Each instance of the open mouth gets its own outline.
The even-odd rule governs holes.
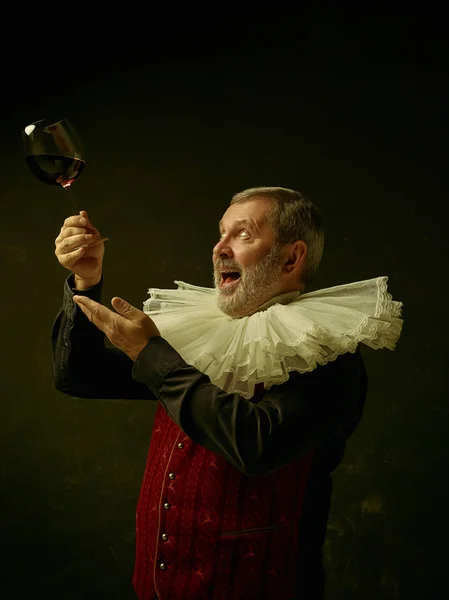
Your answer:
[[[220,287],[227,287],[235,283],[240,279],[241,275],[239,272],[222,272],[221,274],[221,278]]]

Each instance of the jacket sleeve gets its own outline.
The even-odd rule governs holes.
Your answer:
[[[103,278],[96,286],[84,291],[75,290],[73,275],[69,275],[64,286],[63,305],[59,311],[52,329],[53,375],[53,381],[56,389],[67,395],[83,398],[132,399],[145,399],[156,400],[155,396],[145,384],[137,382],[132,376],[133,361],[125,354],[115,347],[106,347],[105,342],[106,336],[96,326],[92,324],[73,300],[74,293],[86,296],[98,302],[101,301]]]
[[[226,459],[241,472],[248,475],[263,475],[282,467],[339,434],[347,437],[360,416],[367,390],[367,379],[359,347],[352,353],[341,355],[334,361],[303,374],[292,372],[288,381],[281,385],[272,386],[257,404],[235,393],[227,393],[211,383],[210,379],[194,367],[187,364],[171,345],[162,336],[151,339],[136,359],[133,368],[133,377],[138,381],[145,383],[162,404],[168,414],[191,439]]]

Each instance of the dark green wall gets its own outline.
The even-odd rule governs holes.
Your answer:
[[[1,281],[0,530],[2,549],[0,599],[132,599],[135,509],[150,439],[155,406],[146,402],[85,400],[63,396],[52,385],[50,331],[62,298],[62,285],[67,274],[54,257],[54,240],[71,207],[63,191],[44,186],[25,170],[19,128],[50,113],[66,114],[83,136],[88,165],[73,190],[80,207],[87,210],[99,230],[108,236],[105,264],[104,304],[117,294],[141,309],[148,287],[173,287],[174,278],[200,285],[211,285],[211,254],[219,221],[233,193],[256,185],[279,185],[304,190],[323,211],[326,219],[326,244],[321,270],[311,290],[386,275],[394,299],[403,302],[404,330],[395,352],[362,348],[369,376],[369,393],[364,419],[349,442],[343,464],[335,471],[333,501],[325,550],[329,600],[409,600],[440,597],[448,590],[446,550],[448,493],[447,374],[443,334],[448,286],[442,267],[447,258],[447,217],[443,147],[447,142],[447,108],[443,73],[432,64],[362,58],[351,47],[324,49],[313,35],[304,51],[212,54],[200,60],[146,59],[141,51],[116,65],[98,58],[68,84],[46,77],[26,96],[10,88],[1,141],[0,249]]]

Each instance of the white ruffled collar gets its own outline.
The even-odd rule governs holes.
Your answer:
[[[300,291],[294,291],[275,296],[270,299],[262,305],[258,307],[254,314],[257,312],[260,312],[266,310],[270,307],[276,304],[280,304],[285,305],[297,300],[300,297],[301,293]]]
[[[358,343],[364,343],[374,349],[388,348],[393,351],[402,329],[401,313],[403,304],[392,300],[392,296],[387,291],[388,276],[376,278],[327,288],[304,294],[297,291],[273,297],[250,316],[232,318],[221,311],[216,304],[217,290],[176,281],[177,289],[149,288],[150,298],[144,302],[143,309],[155,322],[162,336],[175,348],[188,364],[193,365],[208,376],[212,383],[229,392],[236,392],[248,399],[254,395],[254,386],[262,381],[266,389],[287,381],[290,371],[306,372],[335,359],[346,352],[355,353]]]

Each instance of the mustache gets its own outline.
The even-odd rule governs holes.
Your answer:
[[[218,271],[223,270],[236,271],[241,272],[241,268],[237,265],[220,264],[216,264],[215,266],[215,270]]]

